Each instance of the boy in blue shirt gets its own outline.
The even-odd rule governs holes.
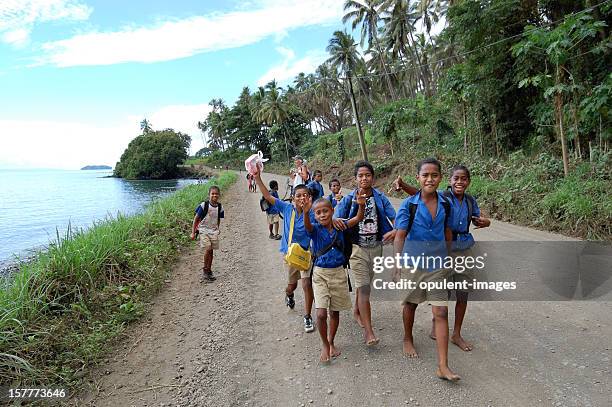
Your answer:
[[[260,188],[263,196],[272,207],[276,208],[283,216],[284,232],[281,240],[280,251],[283,255],[284,268],[288,276],[288,283],[285,292],[285,304],[291,309],[295,308],[294,292],[297,287],[298,280],[301,280],[305,301],[304,306],[305,314],[303,318],[305,332],[309,333],[314,331],[314,327],[311,315],[312,305],[314,297],[310,277],[310,271],[301,271],[292,267],[285,261],[284,257],[288,250],[288,240],[291,223],[292,215],[295,211],[294,225],[292,239],[292,243],[298,243],[303,249],[308,250],[310,243],[310,239],[306,232],[304,225],[304,218],[313,214],[308,210],[304,210],[306,202],[310,200],[310,193],[308,188],[304,184],[297,185],[294,189],[294,196],[293,203],[289,203],[275,197],[270,193],[261,179],[260,173],[258,171],[254,176],[255,181]]]
[[[460,379],[448,366],[448,298],[446,289],[425,290],[419,287],[420,283],[439,283],[451,278],[450,274],[443,266],[446,257],[450,253],[452,234],[449,224],[453,223],[451,205],[437,189],[442,179],[441,166],[437,160],[430,158],[421,161],[417,167],[417,179],[422,189],[414,195],[404,200],[399,210],[395,225],[396,231],[394,249],[396,255],[420,256],[417,264],[404,264],[403,267],[411,267],[415,269],[410,279],[417,287],[409,292],[403,303],[404,338],[403,347],[404,354],[409,357],[418,357],[414,344],[412,332],[415,312],[418,304],[426,301],[431,305],[435,321],[435,331],[438,359],[437,377],[454,382]],[[394,271],[394,281],[398,279],[399,269]]]
[[[449,200],[453,213],[452,221],[449,225],[452,232],[452,250],[454,254],[466,257],[475,257],[473,250],[475,243],[473,236],[469,231],[470,224],[474,224],[477,229],[490,226],[490,219],[483,217],[474,197],[466,193],[470,183],[471,177],[469,169],[461,164],[452,168],[449,183],[449,189],[442,193]],[[450,341],[464,351],[471,351],[474,347],[462,337],[461,330],[467,307],[469,291],[457,289],[456,294],[455,316],[453,332]],[[416,194],[419,190],[407,184],[400,177],[393,183],[396,190],[402,189],[410,195]],[[475,277],[469,268],[461,273],[453,272],[452,279],[456,282],[467,281],[471,282]],[[432,321],[431,338],[436,340],[435,329],[435,317]]]
[[[317,223],[313,225],[308,217],[303,218],[306,230],[312,241],[312,247],[315,258],[312,278],[317,315],[317,325],[323,346],[321,352],[320,359],[321,363],[328,363],[331,357],[337,357],[342,353],[334,346],[334,340],[339,324],[339,312],[343,310],[350,310],[352,306],[349,292],[347,275],[343,266],[346,261],[343,250],[345,244],[342,232],[335,229],[332,222],[333,210],[330,200],[320,197],[312,206]],[[354,217],[346,221],[346,227],[352,227],[358,224],[363,218],[366,199],[365,194],[361,194],[355,199],[359,209]],[[327,323],[327,309],[329,309],[330,317],[329,333]],[[311,201],[307,201],[304,210],[309,210],[311,206]]]
[[[323,187],[320,183],[322,179],[322,173],[320,170],[316,170],[314,174],[313,180],[307,185],[311,193],[312,199],[313,202],[320,198],[324,196],[324,191]]]
[[[280,210],[272,205],[266,209],[267,219],[269,230],[269,239],[280,240],[281,236],[278,234],[280,218]],[[278,193],[278,183],[275,179],[269,182],[270,190],[270,194],[277,199],[280,199]]]
[[[343,197],[341,193],[341,185],[339,180],[335,178],[329,182],[329,187],[331,192],[328,198],[330,201],[334,209]]]
[[[374,169],[368,161],[359,161],[355,164],[354,173],[357,185],[366,196],[366,201],[363,220],[353,227],[348,229],[351,237],[352,251],[350,259],[350,265],[355,279],[356,291],[356,303],[354,311],[354,318],[364,330],[364,336],[367,347],[379,344],[379,339],[375,335],[372,327],[370,298],[371,284],[374,274],[374,258],[382,256],[382,243],[393,242],[395,231],[392,226],[395,218],[395,210],[385,194],[373,188],[374,176]],[[352,205],[357,191],[352,191],[339,202],[335,209],[333,224],[339,230],[347,229],[344,220],[350,219],[357,211],[356,205]]]

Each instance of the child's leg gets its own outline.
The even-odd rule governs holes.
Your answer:
[[[365,340],[367,345],[373,345],[378,344],[379,340],[375,335],[373,331],[371,320],[371,307],[369,299],[370,297],[370,286],[366,285],[358,288],[357,290],[359,294],[358,303],[360,319],[364,327]]]
[[[317,328],[321,337],[322,345],[321,353],[320,357],[320,361],[324,363],[329,362],[330,358],[330,344],[328,340],[327,309],[323,308],[317,308]]]
[[[273,235],[273,224],[269,224],[268,227],[269,225],[269,229],[270,237],[273,237],[274,233]]]
[[[304,292],[304,305],[305,315],[311,315],[313,302],[314,300],[314,295],[311,281],[310,277],[302,277],[301,279],[302,283],[302,287]]]
[[[329,342],[330,356],[335,357],[339,356],[341,353],[335,346],[334,342],[335,338],[339,325],[340,314],[339,311],[330,311],[330,325],[328,341]]]
[[[436,341],[438,357],[438,368],[436,373],[439,378],[454,381],[458,380],[461,378],[449,369],[448,364],[448,306],[439,306],[433,305],[432,310],[435,320]]]
[[[290,296],[293,295],[293,294],[297,287],[297,283],[288,283],[286,289],[286,295]]]
[[[357,289],[355,293],[355,303],[354,307],[353,316],[355,320],[361,328],[365,328],[361,320],[361,318],[359,310],[359,290]]]
[[[462,324],[464,319],[467,307],[468,299],[468,293],[464,291],[456,291],[457,299],[455,309],[455,318],[454,325],[453,334],[450,340],[453,343],[463,350],[466,351],[470,351],[473,349],[473,345],[462,338],[461,333]]]
[[[410,303],[404,303],[402,316],[403,318],[404,332],[403,347],[403,351],[406,356],[411,358],[418,357],[414,344],[412,332],[413,328],[415,314],[418,304]]]
[[[212,270],[211,265],[212,267],[213,257],[213,250],[214,249],[210,248],[206,251],[205,256],[205,269],[207,272],[211,272]]]
[[[274,234],[275,236],[278,235],[279,227],[279,222],[276,222],[273,224],[274,228]]]

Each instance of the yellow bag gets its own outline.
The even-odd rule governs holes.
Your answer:
[[[292,243],[292,238],[295,220],[295,211],[292,209],[290,228],[288,243],[288,250],[285,256],[285,260],[290,266],[302,271],[306,271],[310,269],[311,265],[311,253],[309,250],[305,250],[297,243]],[[304,216],[309,216],[305,212]]]

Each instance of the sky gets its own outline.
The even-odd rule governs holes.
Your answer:
[[[290,83],[299,72],[312,73],[327,57],[325,48],[333,32],[344,28],[341,22],[343,0],[246,0],[242,1],[160,0],[0,0],[0,168],[48,168],[77,169],[86,165],[115,165],[131,139],[140,135],[140,121],[146,117],[155,129],[172,128],[192,136],[191,154],[203,147],[204,136],[197,128],[197,122],[205,119],[211,98],[222,98],[231,106],[245,85],[253,89],[274,79],[283,84]]]

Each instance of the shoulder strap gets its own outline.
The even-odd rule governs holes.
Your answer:
[[[442,200],[441,204],[442,204],[445,210],[445,214],[444,227],[446,229],[448,225],[448,221],[450,217],[451,213],[451,205],[447,198],[443,196],[442,195]]]
[[[464,199],[466,199],[466,202],[468,210],[467,228],[466,233],[469,233],[469,230],[472,218],[474,211],[474,199],[471,195],[465,194],[464,195]]]
[[[209,208],[209,202],[208,200],[204,202],[199,206],[201,206],[203,210],[203,214],[202,218],[205,218],[207,215]]]
[[[316,253],[314,254],[314,258],[318,258],[328,253],[333,247],[338,247],[336,248],[341,249],[335,244],[337,243],[338,233],[341,233],[336,230],[332,242],[322,249]]]
[[[409,203],[409,217],[407,229],[407,234],[409,234],[411,230],[416,215],[417,207],[418,209],[418,204],[414,203],[410,202],[412,203]]]
[[[295,212],[293,206],[291,209],[292,212],[290,222],[290,228],[288,242],[288,248],[292,243],[292,237],[294,228],[295,218]]]

